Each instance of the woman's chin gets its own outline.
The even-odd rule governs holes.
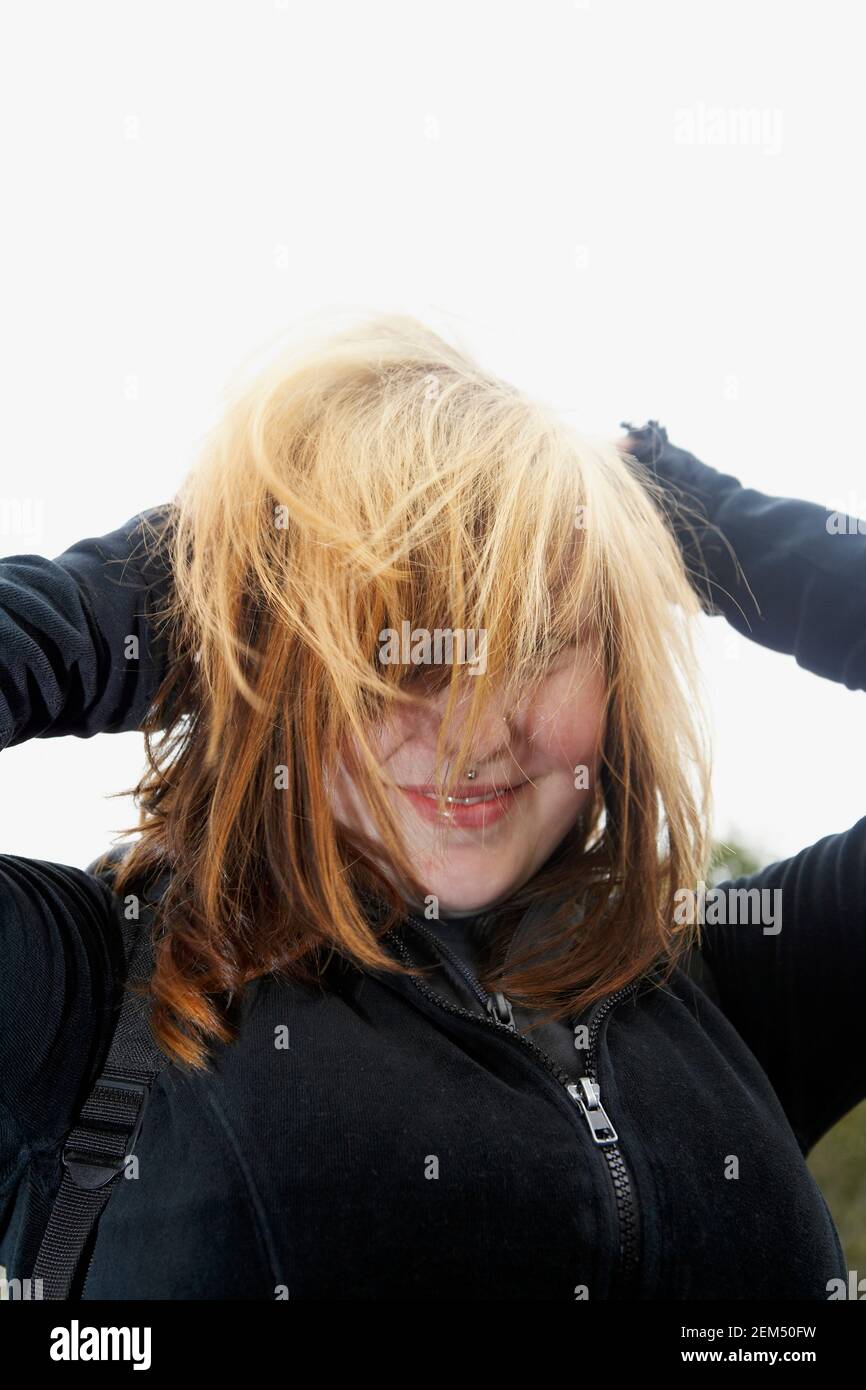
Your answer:
[[[492,908],[507,900],[525,881],[525,877],[510,875],[497,878],[485,870],[464,883],[454,874],[442,873],[428,876],[421,879],[428,885],[425,909],[430,915],[449,917],[472,915]],[[435,907],[435,913],[431,912],[431,907]]]

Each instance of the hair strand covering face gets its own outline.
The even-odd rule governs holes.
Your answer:
[[[135,791],[140,817],[135,840],[115,879],[117,893],[168,868],[170,881],[157,909],[155,969],[150,988],[155,1036],[171,1058],[201,1068],[213,1043],[233,1037],[230,1008],[246,983],[273,970],[312,983],[334,955],[358,968],[402,972],[380,939],[403,913],[400,897],[376,866],[371,846],[349,840],[332,815],[327,784],[346,759],[401,881],[422,899],[368,730],[413,695],[414,668],[379,661],[380,633],[408,619],[414,628],[486,631],[486,670],[473,676],[456,663],[436,673],[449,695],[437,748],[437,774],[447,793],[468,756],[485,703],[498,688],[518,701],[565,646],[582,642],[601,666],[608,698],[601,772],[591,805],[546,864],[508,905],[514,915],[533,909],[538,930],[493,986],[551,1017],[564,1017],[678,955],[690,933],[674,926],[673,894],[701,879],[708,861],[709,759],[691,636],[699,607],[675,542],[636,467],[612,443],[586,438],[411,317],[387,315],[305,338],[233,390],[196,463],[151,539],[171,565],[171,597],[158,617],[170,631],[173,661],[145,725],[148,765]],[[447,713],[469,696],[460,747],[443,772]],[[385,921],[372,922],[361,897],[371,893],[391,906]]]

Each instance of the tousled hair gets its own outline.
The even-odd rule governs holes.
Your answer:
[[[272,970],[311,983],[334,956],[362,970],[403,971],[381,937],[406,912],[400,896],[375,864],[374,847],[346,834],[332,813],[327,786],[346,759],[397,876],[422,901],[428,889],[416,879],[368,730],[414,694],[415,668],[381,662],[381,633],[389,627],[486,633],[486,669],[473,674],[456,661],[434,674],[448,694],[435,757],[444,795],[467,760],[488,700],[525,698],[563,647],[582,643],[602,674],[606,700],[601,772],[582,814],[547,863],[514,895],[501,919],[502,936],[526,909],[545,905],[529,948],[505,965],[504,949],[491,953],[488,984],[551,1018],[576,1012],[665,962],[670,969],[691,935],[674,925],[673,894],[701,879],[709,859],[709,756],[691,630],[700,607],[646,475],[612,443],[580,435],[552,410],[477,366],[470,354],[407,315],[384,315],[305,337],[231,390],[197,462],[148,540],[164,553],[173,581],[161,619],[171,631],[172,661],[145,725],[147,767],[135,791],[140,816],[135,839],[114,875],[118,894],[166,869],[168,882],[156,908],[155,967],[149,987],[155,1036],[171,1059],[203,1068],[213,1043],[232,1039],[231,1006],[248,982]],[[467,705],[459,747],[445,763],[444,737],[457,700]],[[376,924],[365,909],[370,894],[390,911]]]

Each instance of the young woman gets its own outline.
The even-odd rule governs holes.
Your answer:
[[[823,1298],[846,1273],[836,1230],[803,1158],[821,1135],[866,1094],[860,1011],[866,967],[866,820],[703,900],[709,845],[708,759],[690,636],[701,607],[823,677],[866,688],[866,537],[832,534],[821,507],[762,496],[673,446],[655,421],[614,443],[588,440],[413,320],[390,316],[308,344],[237,390],[178,498],[54,559],[19,555],[0,564],[0,747],[39,737],[145,729],[150,761],[138,789],[140,835],[86,870],[14,856],[0,857],[0,1255],[10,1277],[33,1272],[58,1187],[84,1181],[63,1146],[106,1060],[124,980],[124,939],[132,919],[153,943],[149,1018],[165,1064],[151,1084],[133,1157],[102,1212],[81,1292],[85,1299],[610,1299]]]

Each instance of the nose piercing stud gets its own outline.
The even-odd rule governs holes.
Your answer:
[[[466,774],[467,780],[475,780],[477,773],[475,769],[469,769]],[[507,716],[502,716],[503,722],[508,723]]]

